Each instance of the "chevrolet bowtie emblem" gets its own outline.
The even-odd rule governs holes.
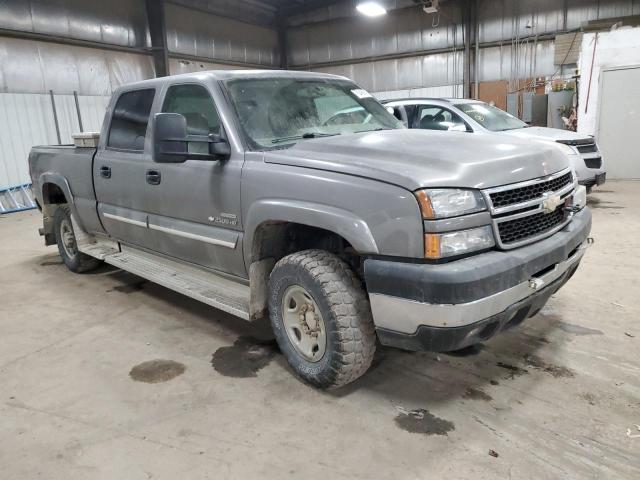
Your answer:
[[[563,203],[563,199],[558,195],[551,192],[545,192],[543,195],[543,199],[542,206],[544,213],[551,213],[555,211],[559,205]]]

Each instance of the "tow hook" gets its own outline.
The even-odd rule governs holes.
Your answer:
[[[564,209],[567,212],[574,214],[578,212],[582,209],[582,207],[575,205],[571,205],[569,206],[565,206]]]
[[[529,280],[529,287],[534,290],[537,290],[541,288],[546,283],[542,280],[537,278],[533,278]]]
[[[592,237],[588,237],[586,241],[587,244],[589,245],[593,245],[595,243],[595,239]]]

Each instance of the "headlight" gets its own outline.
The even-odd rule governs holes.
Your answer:
[[[486,208],[484,200],[480,191],[476,190],[454,189],[427,189],[416,192],[416,196],[419,203],[423,218],[428,219],[435,219],[462,215],[483,210]]]
[[[576,155],[577,151],[572,147],[566,144],[558,142],[551,142],[555,145],[564,153],[567,155]]]
[[[495,244],[492,230],[490,226],[483,227],[460,231],[441,233],[427,233],[425,236],[425,258],[434,259],[439,259],[445,257],[455,256],[475,251],[487,249],[493,247]]]

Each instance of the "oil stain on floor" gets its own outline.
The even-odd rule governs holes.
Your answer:
[[[491,401],[492,397],[483,391],[478,389],[473,388],[469,387],[464,393],[463,398],[473,400]]]
[[[549,363],[538,357],[534,355],[526,355],[524,358],[526,365],[537,370],[539,370],[549,374],[557,378],[561,377],[566,378],[574,377],[575,373],[569,369],[565,367],[556,365]]]
[[[398,427],[410,433],[429,435],[439,435],[446,436],[451,431],[455,429],[453,422],[439,418],[435,416],[425,409],[417,409],[409,411],[401,411],[395,418],[395,422]]]
[[[504,379],[513,379],[517,376],[522,376],[520,375],[529,374],[527,370],[520,367],[509,364],[502,362],[498,362],[495,364],[499,367],[504,369],[508,371],[508,375]]]
[[[278,351],[277,343],[273,340],[261,340],[251,337],[245,336],[241,336],[230,346],[221,347],[212,355],[211,364],[217,372],[227,377],[242,378],[257,377],[257,372],[269,364]]]
[[[585,327],[565,322],[559,321],[557,325],[560,329],[568,333],[571,333],[577,335],[603,335],[603,331],[599,330]]]
[[[147,361],[134,366],[129,373],[129,376],[135,381],[147,383],[159,383],[168,381],[184,373],[186,369],[185,364],[170,360],[157,359],[155,360]]]

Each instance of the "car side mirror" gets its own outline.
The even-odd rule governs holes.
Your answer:
[[[231,148],[229,142],[225,139],[219,134],[209,134],[209,153],[215,157],[216,159],[225,160],[229,158],[231,154]]]
[[[184,163],[187,159],[188,152],[187,129],[187,124],[186,119],[183,115],[175,113],[158,113],[154,116],[153,123],[153,134],[154,142],[153,157],[155,162],[162,163]]]
[[[227,160],[231,154],[231,149],[228,141],[219,134],[201,135],[188,135],[187,121],[184,115],[176,113],[157,113],[154,117],[153,123],[154,141],[154,161],[158,163],[182,163],[189,159],[198,160]],[[190,152],[189,143],[208,143],[208,153],[198,153]]]
[[[462,124],[455,124],[457,125],[453,125],[448,128],[449,131],[454,131],[467,132],[469,131],[466,125]]]

